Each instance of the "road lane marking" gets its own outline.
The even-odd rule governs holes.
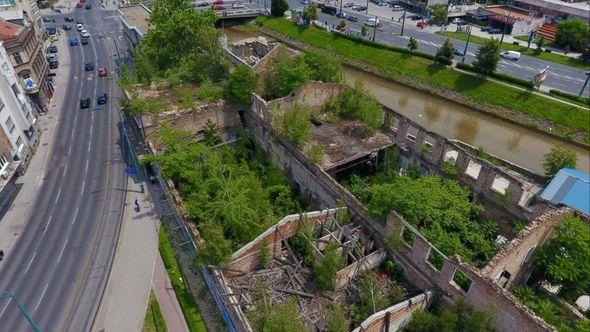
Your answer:
[[[85,184],[85,182],[86,182],[84,179],[82,187],[80,194],[81,196],[83,192],[84,192]]]
[[[58,190],[58,193],[55,200],[55,204],[57,204],[57,202],[61,193],[61,186]]]
[[[47,225],[46,225],[44,230],[43,233],[45,233],[49,227],[50,224],[52,220],[52,216],[50,216],[48,221]]]
[[[30,260],[24,272],[25,275],[28,271],[33,261],[36,256],[36,252],[34,252],[34,254]]]
[[[68,239],[65,240],[67,241],[65,241],[61,251],[58,258],[57,263],[59,263],[63,254],[63,253],[68,242]]]
[[[70,145],[68,149],[68,156],[70,156],[72,147],[72,145]]]
[[[72,221],[71,225],[75,225],[73,224],[75,223],[77,219],[77,216],[79,209],[77,206],[74,217]]]
[[[65,175],[67,171],[67,169],[69,165],[69,164],[68,162],[65,166],[64,170],[62,174],[62,178],[66,176]],[[70,144],[70,148],[69,150],[70,152],[71,146]],[[69,152],[68,153],[69,156]]]
[[[89,160],[86,160],[85,173],[87,173],[88,172]]]
[[[9,298],[3,310],[2,311],[1,313],[0,311],[0,317],[2,317],[2,316],[10,303],[12,300],[12,298]]]
[[[42,293],[34,309],[34,312],[36,312],[48,287],[48,283],[47,282]]]
[[[89,153],[91,149],[91,140],[89,140],[88,145],[88,149],[87,149]]]

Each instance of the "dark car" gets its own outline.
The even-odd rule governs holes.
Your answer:
[[[52,26],[53,27],[47,27],[47,34],[52,35],[57,34],[57,30],[56,27]]]
[[[90,10],[92,6],[91,5],[91,4],[86,4],[85,7],[85,9],[89,10],[89,8]]]
[[[57,69],[59,65],[58,61],[57,60],[56,58],[55,60],[53,60],[49,61],[49,68],[52,69]]]
[[[63,24],[62,27],[63,30],[68,31],[66,30],[71,30],[71,26],[67,24]]]
[[[354,22],[358,22],[358,17],[354,16],[348,16],[346,19],[349,21]]]
[[[44,17],[42,18],[43,22],[51,22],[51,19],[47,17]]]
[[[336,14],[336,17],[344,19],[347,17],[347,13],[341,12],[340,12]]]
[[[86,37],[81,37],[80,39],[80,43],[83,45],[87,45],[89,43],[89,39]]]
[[[83,98],[85,99],[80,99],[80,108],[82,109],[89,108],[91,104],[91,99],[89,98]]]
[[[108,97],[107,93],[102,93],[97,96],[97,104],[100,105],[106,104],[108,101]]]
[[[49,53],[57,53],[58,51],[58,50],[57,46],[53,45],[54,46],[49,46],[48,51],[49,49]]]
[[[94,67],[93,62],[88,62],[84,64],[84,70],[86,71],[90,71],[94,70]]]
[[[488,31],[489,34],[499,34],[503,31],[501,29],[497,28],[490,28]]]
[[[60,9],[55,9],[54,12],[56,13],[60,13],[61,14],[62,13]]]
[[[465,56],[465,55],[464,51],[458,48],[454,48],[454,52],[453,53],[458,56]]]
[[[64,20],[67,22],[74,22],[74,20],[71,16],[67,16],[63,18],[65,19]]]
[[[211,5],[207,2],[200,2],[202,3],[198,3],[197,6],[198,7],[208,7]]]

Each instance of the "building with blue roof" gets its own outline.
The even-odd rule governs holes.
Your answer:
[[[560,170],[541,194],[541,198],[542,198],[556,205],[561,204],[566,205],[573,208],[579,212],[590,216],[590,174],[585,173],[574,169],[565,168]]]

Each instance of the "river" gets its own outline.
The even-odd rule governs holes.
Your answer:
[[[348,67],[343,67],[344,80],[351,85],[360,80],[366,88],[370,92],[384,105],[402,114],[427,129],[450,139],[456,139],[528,169],[539,174],[543,174],[543,155],[549,151],[553,146],[562,146],[575,152],[578,156],[577,169],[590,173],[590,154],[588,150],[556,139],[527,128],[512,124],[494,117],[448,101],[433,95],[410,88],[365,72]],[[229,28],[224,30],[230,42],[244,38],[255,37],[256,33]]]

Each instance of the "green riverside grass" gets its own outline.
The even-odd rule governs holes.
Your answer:
[[[141,332],[167,332],[166,323],[162,313],[157,299],[153,290],[150,293],[149,301],[144,320],[144,324]]]
[[[259,17],[257,22],[267,28],[333,53],[355,60],[370,64],[380,69],[382,75],[395,79],[397,75],[402,74],[457,91],[471,98],[476,102],[482,104],[495,104],[532,116],[551,121],[556,124],[565,126],[578,132],[588,133],[590,129],[590,111],[549,99],[476,76],[462,73],[453,69],[436,65],[429,60],[361,44],[314,27],[304,27],[298,26],[287,20],[280,18]],[[588,141],[587,135],[584,142]]]

